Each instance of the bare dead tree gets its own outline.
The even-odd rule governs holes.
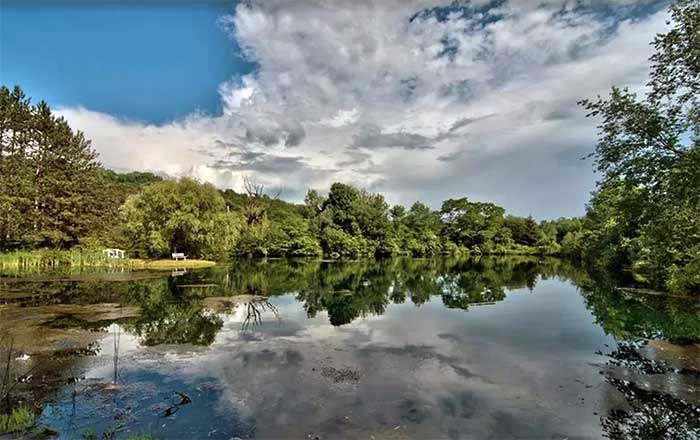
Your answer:
[[[253,182],[248,176],[244,176],[243,179],[244,190],[247,196],[247,200],[243,210],[244,215],[249,225],[257,224],[263,221],[266,216],[266,206],[265,199],[267,198],[273,200],[278,199],[282,192],[282,188],[279,188],[273,197],[266,196],[264,192],[265,188],[263,184]]]
[[[243,176],[244,189],[249,198],[256,200],[258,200],[262,198],[264,194],[264,185],[252,182],[248,176]]]

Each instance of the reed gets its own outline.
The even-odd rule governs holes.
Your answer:
[[[24,432],[35,426],[36,415],[29,408],[22,406],[15,409],[10,414],[0,414],[0,434]]]
[[[16,251],[8,253],[0,254],[0,276],[22,276],[49,272],[58,273],[66,271],[74,272],[78,270],[94,268],[112,268],[118,270],[163,270],[194,269],[210,267],[217,264],[213,261],[193,259],[175,261],[167,259],[118,259],[106,257],[100,250],[81,248],[74,248],[69,250],[55,250],[49,249],[30,251]]]
[[[0,254],[0,268],[17,268],[21,269],[44,268],[67,266],[74,267],[128,267],[130,264],[128,259],[115,259],[106,257],[101,250],[81,248],[74,248],[69,250],[64,250],[46,249],[30,251],[16,251]]]

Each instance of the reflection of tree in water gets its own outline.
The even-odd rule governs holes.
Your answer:
[[[249,295],[256,298],[265,298],[292,293],[303,303],[308,315],[312,317],[323,311],[328,313],[331,325],[344,325],[361,316],[384,314],[389,303],[402,303],[409,300],[418,306],[439,295],[446,307],[464,309],[474,304],[491,303],[504,300],[506,289],[533,287],[539,272],[552,271],[548,261],[521,257],[511,258],[450,259],[397,259],[338,262],[323,262],[316,260],[237,260],[231,268],[220,268],[189,273],[177,278],[140,280],[128,283],[128,288],[120,293],[121,299],[140,307],[141,315],[124,323],[126,329],[141,337],[144,345],[171,343],[211,344],[223,323],[220,317],[203,306],[203,300],[208,297],[232,297],[238,295]],[[260,322],[264,308],[272,310],[270,303],[251,302],[247,307],[246,328]]]
[[[294,292],[311,318],[323,310],[328,313],[330,322],[334,325],[344,325],[361,316],[383,314],[390,302],[402,303],[410,299],[416,306],[425,303],[435,296],[440,296],[447,307],[465,309],[474,304],[493,303],[504,299],[506,289],[533,287],[545,261],[522,257],[508,258],[455,259],[399,259],[325,262],[300,260],[262,261],[240,260],[230,278],[232,290],[248,294],[268,296]]]
[[[606,437],[613,439],[700,439],[700,397],[691,402],[684,399],[677,391],[679,381],[692,389],[696,396],[700,391],[700,362],[691,363],[690,369],[671,367],[649,351],[650,340],[668,341],[669,346],[681,351],[700,342],[700,303],[691,299],[648,294],[632,291],[624,291],[614,288],[614,284],[603,278],[590,278],[577,282],[588,307],[593,313],[600,326],[619,341],[607,364],[606,379],[627,401],[629,407],[612,409],[600,419]],[[671,385],[661,390],[658,386],[646,387],[638,383],[652,378],[658,384],[670,380]],[[624,371],[628,375],[620,376],[619,371]]]
[[[666,394],[642,389],[633,382],[618,379],[608,378],[609,382],[619,391],[623,394],[631,406],[631,410],[611,410],[601,420],[602,426],[607,437],[614,440],[621,439],[647,440],[666,439],[691,440],[700,438],[700,408]]]
[[[189,343],[197,345],[208,345],[212,343],[217,333],[223,325],[222,319],[218,316],[205,310],[200,297],[175,288],[173,278],[137,282],[131,284],[128,293],[128,302],[137,304],[142,309],[139,317],[124,324],[124,328],[140,337],[142,344],[149,346],[161,344],[174,344]]]
[[[441,279],[442,301],[448,308],[455,308],[466,309],[473,304],[489,304],[505,299],[504,283],[503,278],[493,276],[500,273],[492,271],[488,272],[473,269],[470,269],[459,272],[448,273]]]
[[[588,274],[562,260],[552,259],[539,260],[525,257],[510,258],[448,259],[402,259],[377,261],[312,263],[289,270],[284,262],[257,263],[249,277],[241,267],[241,287],[250,285],[252,280],[266,280],[263,288],[255,291],[266,294],[279,294],[273,286],[295,286],[278,292],[295,293],[311,317],[325,310],[332,325],[344,325],[361,316],[384,313],[389,303],[403,303],[409,300],[418,306],[439,295],[446,307],[466,309],[475,304],[493,303],[503,300],[508,289],[526,288],[533,289],[538,277],[569,279],[581,288],[584,299],[605,331],[620,340],[647,337],[662,337],[676,343],[696,342],[700,334],[700,305],[679,299],[656,296],[634,296],[611,289],[602,289],[608,282],[591,287],[593,282]],[[613,369],[623,367],[641,374],[675,374],[659,363],[651,364],[643,358],[637,345],[620,343],[611,356],[606,377],[610,384],[627,399],[629,407],[610,411],[600,419],[606,436],[615,439],[698,438],[700,413],[694,404],[660,391],[653,391],[614,376]]]
[[[313,317],[320,311],[327,311],[332,325],[341,325],[346,324],[358,317],[370,314],[383,314],[389,301],[387,294],[392,283],[391,274],[388,269],[386,260],[374,262],[364,261],[362,262],[336,263],[326,263],[312,277],[309,284],[297,294],[297,299],[304,302],[304,306],[309,316]]]
[[[245,317],[242,326],[242,330],[247,330],[254,326],[262,325],[263,323],[262,313],[268,311],[272,312],[277,320],[280,320],[278,309],[273,304],[266,300],[256,300],[247,302],[241,305],[245,308]]]
[[[550,271],[551,263],[530,258],[505,258],[457,259],[399,259],[323,262],[315,259],[273,260],[236,260],[230,268],[219,267],[201,271],[193,271],[177,277],[140,279],[117,283],[84,281],[60,283],[52,282],[43,301],[48,301],[55,296],[76,304],[102,302],[126,302],[141,309],[140,317],[123,320],[124,328],[140,337],[143,344],[179,343],[210,344],[223,324],[221,318],[203,306],[206,297],[229,297],[244,295],[260,298],[293,293],[311,317],[326,310],[333,325],[344,325],[361,316],[383,314],[390,303],[403,303],[409,300],[418,306],[439,295],[447,307],[465,309],[474,304],[499,301],[504,298],[506,289],[533,287],[538,273]],[[257,315],[252,309],[249,322],[254,325]]]
[[[604,280],[600,281],[596,280],[578,284],[587,306],[593,313],[596,318],[596,322],[601,325],[606,332],[619,339],[628,339],[642,336],[646,337],[661,338],[681,344],[700,340],[700,301],[684,298],[645,294],[631,291],[622,291],[610,285]]]
[[[643,387],[633,381],[617,377],[613,368],[606,373],[606,380],[625,397],[629,407],[624,409],[613,409],[601,418],[602,427],[607,437],[613,439],[637,439],[641,440],[672,439],[687,440],[700,438],[700,402],[692,403],[666,392]],[[678,374],[696,378],[700,377],[700,371],[675,371],[661,363],[647,358],[640,353],[640,348],[646,345],[646,340],[631,342],[620,342],[617,349],[610,354],[611,359],[607,366],[621,367],[644,377],[651,375],[658,377],[671,377]],[[696,385],[700,393],[700,382]]]

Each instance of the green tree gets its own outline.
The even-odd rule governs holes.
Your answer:
[[[273,223],[268,234],[267,240],[268,244],[268,254],[274,256],[315,256],[320,255],[322,251],[318,241],[314,235],[310,232],[308,223],[303,217],[296,215],[290,215],[279,221]]]
[[[316,256],[322,253],[317,237],[316,229],[312,229],[313,223],[303,216],[312,214],[320,209],[310,210],[305,206],[295,205],[264,194],[262,186],[253,184],[248,180],[245,181],[246,194],[237,194],[229,189],[223,193],[227,202],[233,209],[238,211],[246,221],[241,232],[241,236],[236,247],[236,254],[259,257],[272,256],[278,257],[285,256]]]
[[[33,205],[33,191],[32,172],[25,145],[29,143],[31,134],[32,112],[29,100],[18,86],[11,91],[3,86],[0,90],[0,251],[27,245],[25,238],[33,231],[33,225],[28,214],[31,210]]]
[[[2,237],[0,244],[3,248],[18,247],[47,247],[68,248],[78,243],[81,237],[101,225],[104,214],[94,202],[100,195],[97,154],[81,132],[74,132],[62,117],[56,117],[44,101],[32,106],[18,86],[12,91],[3,86],[0,91],[0,168],[3,176],[0,180],[0,230]]]
[[[458,246],[462,246],[476,253],[497,253],[504,252],[512,243],[510,232],[504,225],[504,209],[491,203],[471,202],[466,198],[459,199],[449,199],[443,202],[441,213],[441,217],[443,224],[442,235]]]
[[[327,198],[320,197],[315,191],[309,191],[305,199],[305,211],[310,217],[311,231],[318,235],[323,251],[327,255],[339,257],[344,256],[375,255],[390,255],[398,252],[398,245],[394,232],[392,222],[389,217],[389,207],[382,195],[359,190],[353,186],[335,182],[331,187]]]
[[[213,185],[200,183],[190,179],[184,178],[178,181],[164,181],[147,185],[140,193],[130,196],[120,210],[124,224],[124,231],[130,243],[130,250],[138,256],[157,257],[167,256],[172,252],[182,252],[190,256],[219,259],[223,258],[231,253],[238,237],[242,221],[239,215],[228,212],[223,198]]]
[[[441,226],[439,215],[433,211],[426,205],[420,202],[415,202],[411,207],[402,222],[406,229],[403,242],[402,247],[415,256],[427,256],[436,255],[442,252],[442,248],[439,235]]]
[[[370,252],[379,255],[394,255],[397,251],[397,245],[393,237],[391,223],[388,214],[389,207],[384,198],[381,194],[370,193],[366,191],[360,191],[359,196],[353,207],[353,216],[356,220],[362,237],[369,241],[371,248]]]
[[[504,220],[504,224],[511,232],[512,239],[515,243],[527,246],[534,246],[540,238],[540,231],[537,222],[530,216],[526,218],[513,216],[508,215]]]
[[[582,101],[590,116],[601,118],[599,139],[594,155],[603,178],[589,207],[586,225],[590,230],[587,253],[592,260],[598,254],[604,255],[603,261],[611,263],[611,267],[630,271],[638,281],[675,291],[700,293],[700,185],[700,49],[700,4],[692,0],[678,0],[671,5],[671,28],[668,32],[657,35],[653,43],[655,51],[651,58],[651,73],[646,96],[639,98],[628,90],[614,87],[608,97]]]

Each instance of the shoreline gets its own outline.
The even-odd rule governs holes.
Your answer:
[[[129,259],[128,264],[130,268],[138,270],[142,269],[157,270],[193,269],[212,267],[218,264],[214,261],[197,259],[179,260],[157,259]]]
[[[147,259],[135,258],[113,259],[104,257],[101,253],[88,251],[22,251],[14,253],[0,254],[0,269],[21,270],[47,270],[61,268],[105,268],[139,270],[164,270],[204,268],[214,266],[218,263],[210,260],[198,259],[174,260],[168,259]]]

